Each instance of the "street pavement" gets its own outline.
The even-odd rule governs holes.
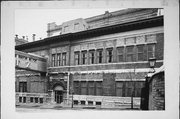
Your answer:
[[[72,105],[68,105],[56,104],[42,104],[44,105],[36,104],[20,104],[22,105],[17,105],[16,107],[16,111],[21,112],[35,112],[33,111],[40,112],[45,112],[51,110],[51,111],[55,110],[53,111],[57,110],[140,110],[139,107],[135,106],[133,107],[135,108],[131,109],[131,106],[129,105],[122,105],[118,107],[112,108],[113,107],[109,107],[107,106],[102,108],[101,106],[81,105],[73,105],[73,107],[72,109]]]

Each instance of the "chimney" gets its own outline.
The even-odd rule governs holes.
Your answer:
[[[16,39],[18,39],[18,35],[16,33],[15,38]]]
[[[33,34],[32,39],[33,37],[33,41],[34,43],[35,39],[36,34]]]
[[[22,36],[23,40],[25,40],[25,36]]]
[[[28,41],[28,36],[26,36],[26,40]]]

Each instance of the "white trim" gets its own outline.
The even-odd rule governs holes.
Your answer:
[[[47,68],[49,69],[53,68],[51,69],[56,68],[66,68],[77,67],[81,67],[85,66],[83,67],[91,66],[104,65],[111,65],[124,64],[132,64],[137,63],[135,64],[140,63],[148,63],[148,61],[141,61],[137,62],[125,62],[111,63],[106,63],[92,64],[82,65],[78,65],[64,66],[50,67]],[[155,62],[163,62],[163,60],[158,60]]]
[[[115,79],[115,81],[145,81],[145,79]]]

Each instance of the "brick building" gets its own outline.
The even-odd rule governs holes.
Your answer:
[[[66,22],[60,25],[56,25],[54,22],[48,24],[47,35],[45,39],[16,46],[15,49],[27,53],[32,53],[47,58],[47,71],[45,74],[31,71],[16,70],[16,90],[17,98],[16,102],[34,103],[42,103],[47,101],[45,97],[49,95],[57,103],[65,102],[73,92],[74,94],[74,103],[89,104],[95,104],[101,102],[103,97],[113,97],[109,99],[121,98],[129,100],[132,95],[138,99],[141,94],[141,88],[144,86],[145,76],[149,70],[148,59],[154,57],[157,59],[157,63],[156,68],[157,68],[163,65],[164,38],[163,17],[164,16],[159,14],[159,9],[152,8],[154,9],[128,9],[112,12],[105,11],[105,14],[85,19],[81,18]],[[95,101],[98,96],[99,101]]]

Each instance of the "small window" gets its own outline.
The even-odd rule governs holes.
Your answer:
[[[96,105],[101,105],[101,102],[96,102]]]
[[[85,101],[81,101],[81,105],[85,105]]]
[[[43,103],[43,98],[38,98],[40,99],[40,103]]]
[[[26,103],[26,97],[23,97],[23,103]]]
[[[93,101],[88,101],[88,105],[93,105]]]
[[[78,100],[74,100],[74,105],[78,105]]]
[[[19,102],[22,102],[22,97],[19,97]]]
[[[35,103],[38,103],[38,97],[33,98],[35,99]]]
[[[33,103],[33,97],[30,97],[30,102]]]

